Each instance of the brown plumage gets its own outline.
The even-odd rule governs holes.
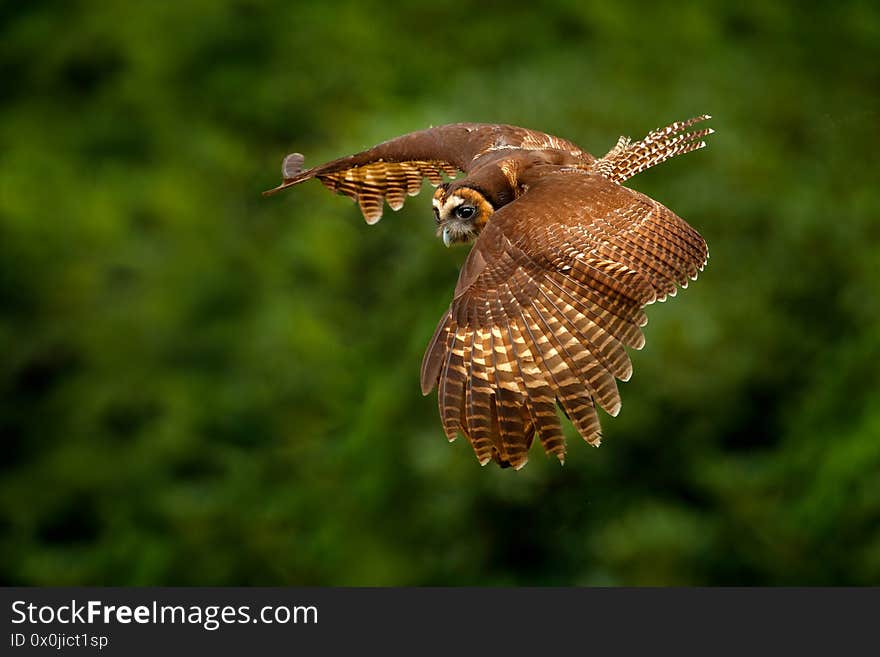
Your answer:
[[[658,202],[619,184],[640,172],[674,156],[702,148],[712,129],[685,130],[710,116],[704,115],[653,132],[637,143],[624,137],[600,160],[566,140],[514,126],[464,123],[437,127],[393,139],[361,153],[303,171],[300,153],[284,158],[282,185],[264,194],[272,194],[312,178],[357,201],[368,224],[380,220],[384,199],[395,211],[428,180],[437,187],[433,201],[437,231],[445,243],[476,241],[465,261],[449,309],[441,319],[423,359],[420,384],[425,395],[438,385],[438,403],[443,428],[450,442],[460,433],[469,439],[481,465],[493,460],[504,466],[522,467],[536,433],[546,451],[564,461],[565,445],[557,404],[588,443],[598,446],[601,436],[596,404],[615,416],[622,405],[615,380],[628,380],[633,370],[625,347],[640,349],[644,344],[645,305],[673,295],[701,272],[708,256],[704,240],[694,229]],[[444,184],[443,174],[453,178],[461,170],[467,177]]]

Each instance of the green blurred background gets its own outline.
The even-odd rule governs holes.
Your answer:
[[[561,585],[880,584],[880,192],[880,11],[875,3],[620,3],[560,1],[535,4],[251,1],[119,2],[6,2],[0,7],[0,580],[8,584]],[[422,398],[417,379],[422,352],[452,293],[465,249],[445,249],[435,237],[426,193],[370,229],[354,205],[313,183],[268,200],[259,192],[278,183],[281,157],[297,149],[314,165],[418,128],[458,121],[508,122],[558,134],[601,156],[623,133],[637,138],[656,127],[705,112],[713,113],[711,146],[639,176],[628,183],[666,204],[705,235],[713,258],[698,282],[669,302],[650,307],[646,349],[633,355],[635,376],[621,387],[624,406],[619,418],[603,417],[605,443],[596,451],[569,430],[569,456],[564,468],[535,448],[522,472],[479,466],[465,441],[446,444],[433,396]]]

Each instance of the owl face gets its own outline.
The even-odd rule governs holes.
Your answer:
[[[480,192],[472,188],[462,186],[451,190],[449,185],[442,185],[437,188],[432,201],[437,229],[437,236],[441,238],[447,247],[455,243],[465,243],[473,241],[479,234],[494,211],[493,207]]]

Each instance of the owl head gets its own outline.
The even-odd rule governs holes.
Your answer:
[[[479,234],[494,211],[494,207],[481,192],[471,187],[448,184],[438,186],[432,200],[438,235],[447,247],[455,243],[465,243],[473,241]]]

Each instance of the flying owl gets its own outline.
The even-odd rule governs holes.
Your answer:
[[[522,468],[536,434],[546,451],[564,462],[566,447],[557,404],[589,445],[599,446],[601,433],[596,405],[615,417],[622,406],[616,380],[628,381],[633,369],[626,348],[643,348],[644,306],[673,295],[701,272],[709,257],[705,241],[693,228],[661,204],[621,184],[629,178],[672,157],[704,147],[711,128],[687,130],[711,116],[704,115],[654,131],[636,143],[624,136],[599,160],[566,139],[510,125],[462,123],[434,127],[395,138],[362,152],[305,170],[301,153],[289,154],[282,163],[283,183],[263,194],[270,195],[313,178],[356,201],[368,225],[380,221],[384,200],[395,211],[403,206],[406,196],[418,194],[426,177],[436,189],[432,202],[437,235],[447,245],[472,242],[449,306],[430,341],[421,366],[421,391],[426,395],[437,386],[440,418],[449,442],[462,433],[470,441],[479,462]]]

